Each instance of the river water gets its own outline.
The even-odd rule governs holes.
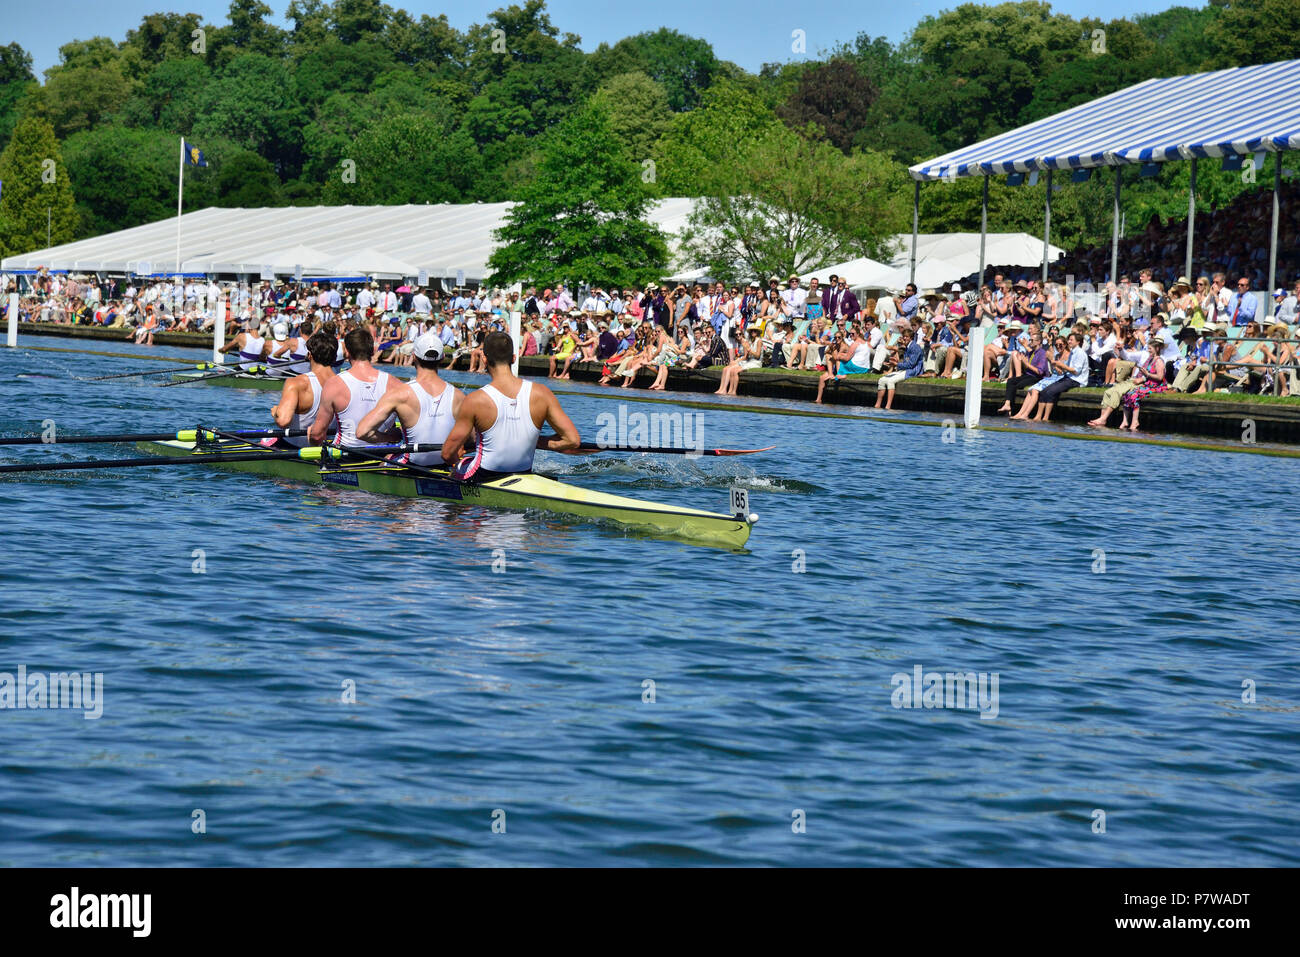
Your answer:
[[[0,709],[0,865],[950,865],[1185,866],[1296,865],[1300,746],[1295,495],[1300,464],[1291,459],[908,425],[864,409],[859,419],[628,403],[626,406],[628,410],[697,413],[707,446],[778,447],[759,456],[691,461],[650,456],[539,457],[539,469],[589,487],[726,512],[728,487],[743,485],[761,519],[744,553],[702,548],[539,515],[487,511],[191,468],[0,475],[0,673],[102,672],[101,716],[70,709]],[[72,378],[154,366],[153,362],[24,350],[0,352],[0,433],[141,431],[266,425],[271,394],[207,386],[158,387],[163,376],[90,382]],[[625,394],[577,387],[561,399],[586,437]],[[2,460],[133,455],[126,446],[0,448]],[[985,697],[959,702],[945,674],[973,674]],[[901,705],[938,672],[941,694]]]

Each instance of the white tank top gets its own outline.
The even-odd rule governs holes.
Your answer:
[[[871,347],[869,341],[864,338],[857,341],[856,348],[850,361],[856,366],[862,368],[869,368],[871,365]]]
[[[309,372],[305,374],[312,393],[312,403],[308,412],[300,414],[295,412],[291,418],[288,430],[310,429],[315,420],[320,405],[322,386],[314,372]],[[310,444],[306,435],[293,437],[287,437],[285,441],[301,448]]]
[[[453,411],[453,397],[454,387],[446,383],[441,393],[436,398],[427,392],[418,381],[412,381],[409,385],[417,399],[419,410],[417,422],[411,429],[405,430],[407,442],[413,444],[434,444],[441,446],[451,432],[455,422]],[[409,459],[411,464],[426,466],[431,465],[444,465],[440,452],[410,454]]]
[[[265,339],[257,337],[252,333],[247,333],[244,345],[240,349],[240,355],[241,359],[246,360],[244,364],[246,365],[250,362],[257,362],[262,359],[262,355],[265,345]]]
[[[480,435],[478,448],[479,468],[497,472],[525,472],[531,470],[540,430],[531,418],[530,403],[532,382],[524,380],[515,399],[509,399],[492,385],[483,386],[482,391],[491,398],[496,406],[497,414],[494,424]]]
[[[365,444],[356,439],[356,426],[375,406],[388,389],[389,373],[380,371],[374,382],[362,382],[349,369],[338,376],[349,390],[350,398],[348,405],[340,412],[336,413],[337,433],[335,440],[335,445],[348,446]]]
[[[289,355],[295,359],[307,359],[309,354],[307,344],[307,337],[301,335],[296,338],[296,345],[290,349]]]

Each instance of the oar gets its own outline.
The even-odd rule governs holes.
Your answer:
[[[439,452],[442,445],[424,443],[419,444],[353,447],[322,446],[315,449],[320,459],[340,459],[352,454],[391,466],[398,467],[438,479],[448,478],[448,471],[437,472],[415,464],[391,462],[387,456],[398,454],[413,454]],[[215,429],[203,429],[204,432],[227,438],[240,439],[239,434]]]
[[[161,387],[166,387],[210,381],[216,379],[235,376],[247,373],[259,373],[265,371],[266,366],[253,366],[248,368],[232,368],[228,371],[220,372],[204,376],[181,379],[168,383],[163,383]]]
[[[753,454],[773,450],[775,446],[753,449],[728,449],[724,448],[702,449],[667,447],[649,447],[639,448],[629,447],[605,446],[592,442],[581,442],[577,451],[582,452],[630,452],[654,454],[698,455],[707,456],[731,456]],[[551,438],[555,436],[543,436],[543,438]]]
[[[292,459],[315,460],[319,458],[320,450],[314,446],[301,449],[289,451],[253,451],[221,454],[193,453],[181,456],[166,456],[124,459],[106,459],[48,463],[0,465],[0,473],[61,471],[66,470],[208,464],[226,461],[241,461],[271,459]]]
[[[122,443],[148,441],[180,441],[193,442],[197,440],[199,430],[182,430],[177,432],[163,433],[115,434],[103,435],[79,435],[61,436],[55,435],[54,441],[46,443],[41,436],[0,437],[0,445],[75,444],[110,443]],[[224,434],[236,436],[242,440],[275,437],[279,438],[307,435],[307,430],[264,429],[262,430],[243,430]]]
[[[173,368],[144,370],[85,378],[81,381],[96,381],[124,377],[139,377],[150,375],[173,373],[195,370],[203,371],[220,368],[216,363],[206,362]]]

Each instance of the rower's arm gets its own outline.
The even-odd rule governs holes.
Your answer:
[[[390,415],[397,414],[399,421],[404,418],[402,405],[401,400],[404,390],[389,388],[373,408],[358,424],[356,432],[360,440],[377,444],[401,437],[397,429],[381,431],[380,427],[387,421]],[[390,377],[391,382],[397,377]]]
[[[290,378],[285,381],[279,401],[272,409],[272,416],[277,426],[281,428],[287,428],[297,410],[300,387],[299,380]]]
[[[475,417],[476,411],[485,399],[480,392],[476,391],[463,399],[455,413],[455,423],[440,452],[444,462],[453,466],[460,460],[464,446],[476,427]]]
[[[577,450],[580,444],[580,437],[577,428],[560,404],[558,399],[550,389],[545,386],[534,383],[534,395],[540,392],[545,401],[545,420],[556,433],[552,436],[539,436],[536,448],[558,452],[565,452]]]
[[[243,334],[239,333],[223,346],[220,351],[223,353],[227,353],[231,351],[239,345],[240,336]]]

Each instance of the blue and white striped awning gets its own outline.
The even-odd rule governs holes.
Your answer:
[[[1153,79],[909,168],[914,180],[950,180],[958,177],[1052,169],[1077,169],[1300,149],[1300,59],[1175,77]]]

